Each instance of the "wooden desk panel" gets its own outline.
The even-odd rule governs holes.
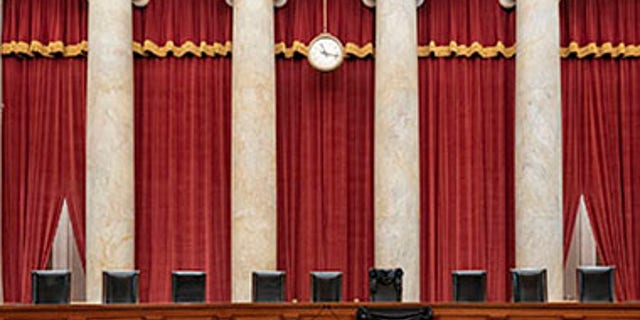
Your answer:
[[[636,319],[640,319],[640,304],[591,304],[569,303],[521,303],[517,304],[436,304],[432,306],[436,319],[448,320],[459,319],[507,320],[527,320],[531,319],[542,320],[573,320]]]
[[[0,305],[0,320],[353,320],[358,306],[403,307],[431,306],[436,320],[640,320],[640,304],[589,304],[567,303],[525,304],[496,304],[454,303],[436,304],[356,303],[321,303],[249,304],[240,303],[236,304],[180,304],[100,305],[91,305],[85,304],[54,306],[40,305]]]

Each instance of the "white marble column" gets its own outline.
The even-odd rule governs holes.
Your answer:
[[[86,262],[86,295],[89,302],[101,302],[101,272],[106,269],[132,269],[134,265],[134,138],[132,27],[132,0],[89,0],[89,37],[87,107],[87,163]]]
[[[257,270],[274,270],[276,266],[276,249],[277,245],[276,230],[277,217],[276,206],[276,132],[275,99],[274,11],[273,0],[234,0],[233,54],[232,134],[232,301],[251,301],[251,272]]]
[[[419,209],[419,154],[417,46],[416,15],[416,0],[376,1],[375,120],[375,187],[375,267],[400,267],[404,269],[404,301],[419,301],[420,264]]]
[[[559,0],[518,0],[516,5],[517,13],[516,97],[516,170],[515,177],[516,199],[516,266],[521,267],[546,267],[548,274],[548,296],[550,301],[563,300],[563,230],[562,195],[561,85],[560,81]]]

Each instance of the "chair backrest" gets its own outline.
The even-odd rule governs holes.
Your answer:
[[[512,269],[513,299],[514,302],[547,302],[547,274],[546,269]]]
[[[312,301],[315,302],[337,302],[341,301],[342,291],[342,272],[311,272],[310,275],[311,279]]]
[[[369,274],[370,300],[374,302],[402,302],[402,293],[403,289],[402,284],[402,280],[404,272],[401,268],[391,269],[379,269],[373,268],[369,270]]]
[[[36,304],[68,304],[70,301],[70,272],[67,270],[34,270],[32,273],[32,301]]]
[[[433,317],[432,311],[430,307],[413,307],[399,306],[397,307],[358,307],[356,315],[356,320],[431,320]]]
[[[283,302],[285,299],[285,288],[286,274],[282,271],[255,271],[252,275],[252,302]]]
[[[205,272],[199,271],[172,271],[172,292],[173,302],[180,303],[196,303],[205,301],[206,283],[206,276]]]
[[[458,270],[452,272],[453,300],[457,302],[486,302],[486,278],[487,274],[485,270]]]
[[[128,303],[138,303],[138,287],[139,271],[135,270],[129,271],[103,271],[103,303],[107,304]]]
[[[580,302],[614,302],[614,275],[615,267],[611,266],[584,266],[578,268],[577,272],[579,291]]]

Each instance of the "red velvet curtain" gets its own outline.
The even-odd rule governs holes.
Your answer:
[[[230,301],[231,272],[230,233],[230,161],[231,61],[229,57],[193,56],[159,58],[152,50],[147,52],[148,56],[135,58],[136,234],[136,264],[141,272],[140,286],[141,300],[154,302],[171,301],[171,270],[204,270],[207,274],[207,301]],[[203,41],[209,44],[230,42],[232,9],[222,0],[209,1],[195,0],[151,1],[145,9],[134,9],[134,40],[141,43],[150,40],[161,46],[171,39],[178,47],[188,40],[198,44]]]
[[[579,198],[583,193],[591,221],[600,259],[603,264],[616,266],[616,295],[619,300],[640,300],[640,247],[637,236],[640,232],[640,171],[635,169],[640,153],[640,59],[615,59],[606,55],[602,58],[587,57],[583,59],[573,56],[562,61],[564,189],[565,227],[565,253],[569,246]],[[564,48],[572,41],[582,46],[592,43],[599,45],[604,43],[640,45],[640,2],[633,0],[566,0],[561,2],[561,41]]]
[[[421,183],[421,254],[421,298],[427,301],[448,301],[452,298],[451,271],[458,269],[487,269],[487,297],[489,301],[507,301],[510,296],[509,269],[514,266],[514,175],[515,61],[501,55],[488,59],[476,55],[471,58],[458,57],[442,58],[429,57],[419,59]],[[485,47],[493,46],[500,40],[507,46],[514,45],[515,25],[515,11],[504,11],[496,1],[476,0],[429,0],[418,10],[419,44],[426,45],[431,41],[446,46],[452,41],[467,45],[477,41]]]
[[[31,298],[31,269],[46,269],[64,198],[67,200],[71,220],[81,256],[84,261],[85,161],[86,60],[82,57],[72,58],[43,58],[28,49],[25,55],[35,54],[35,58],[24,58],[13,55],[3,57],[3,80],[4,104],[2,130],[2,233],[4,302],[29,302]],[[27,43],[36,40],[46,45],[52,41],[61,41],[66,45],[74,45],[86,39],[87,3],[83,0],[4,0],[3,42],[21,41]]]
[[[338,70],[325,74],[315,71],[301,54],[291,59],[279,57],[277,61],[277,118],[278,268],[287,272],[287,298],[309,301],[309,271],[335,270],[343,272],[343,296],[345,300],[368,299],[368,268],[373,267],[373,153],[374,63],[372,59],[348,58]],[[328,31],[339,37],[344,43],[351,42],[359,46],[373,42],[374,12],[363,6],[360,0],[328,0]],[[322,31],[322,0],[310,1],[291,1],[284,7],[276,11],[276,42],[284,42],[289,48],[295,40],[308,44],[313,37]]]

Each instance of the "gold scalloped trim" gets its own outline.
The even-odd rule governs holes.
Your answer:
[[[308,54],[308,46],[304,43],[300,41],[294,41],[289,48],[284,42],[277,43],[275,46],[275,55],[284,55],[285,58],[293,58],[296,53],[306,57]],[[374,55],[374,48],[372,43],[368,43],[362,46],[349,42],[344,45],[345,55],[350,56],[356,57],[362,59]]]
[[[199,57],[229,56],[233,48],[231,42],[208,44],[204,41],[197,44],[189,40],[178,46],[172,41],[167,41],[162,47],[150,40],[146,40],[142,43],[133,41],[133,53],[143,56],[150,56],[165,57],[170,54],[176,57],[182,57],[189,54]],[[432,56],[437,58],[456,57],[470,57],[477,55],[483,58],[494,58],[500,56],[507,58],[513,58],[516,53],[515,45],[506,47],[500,40],[493,46],[484,46],[477,42],[473,42],[470,46],[457,44],[455,40],[444,46],[439,46],[432,40],[427,46],[418,46],[418,57],[423,58]],[[20,41],[13,41],[2,43],[2,55],[14,55],[32,57],[40,56],[49,58],[60,57],[72,58],[86,55],[89,49],[86,39],[74,45],[66,45],[61,41],[53,41],[46,44],[36,40],[30,42]],[[622,43],[614,46],[610,41],[599,45],[593,42],[583,46],[574,41],[567,46],[560,49],[561,57],[566,58],[574,56],[578,58],[640,58],[640,45],[626,45]],[[294,57],[296,53],[305,56],[309,53],[307,45],[299,41],[295,41],[289,48],[284,42],[276,43],[275,48],[275,54],[290,58]],[[363,46],[359,46],[353,43],[345,43],[345,54],[360,58],[364,58],[375,55],[373,44],[368,43]]]
[[[484,46],[478,42],[473,42],[470,46],[464,45],[460,45],[454,41],[450,41],[449,45],[441,46],[437,45],[434,41],[430,41],[428,45],[418,47],[418,58],[426,58],[432,56],[437,58],[454,57],[466,57],[468,58],[477,55],[483,58],[494,58],[500,56],[507,58],[511,58],[515,56],[516,52],[515,46],[505,46],[503,42],[499,41],[493,46]]]
[[[199,57],[213,57],[220,56],[224,57],[229,55],[232,49],[232,45],[230,41],[225,42],[224,44],[216,42],[212,44],[209,44],[203,41],[197,44],[191,41],[187,41],[178,46],[172,41],[168,41],[163,45],[161,46],[150,40],[145,40],[142,44],[135,41],[133,43],[133,52],[138,55],[145,56],[167,57],[170,54],[175,57],[182,57],[188,54]]]
[[[71,45],[66,45],[61,41],[52,41],[45,45],[41,41],[34,40],[30,42],[18,41],[13,41],[2,43],[2,55],[15,55],[33,57],[40,56],[50,58],[62,56],[63,57],[73,57],[84,56],[88,51],[88,43],[84,40],[77,44]]]
[[[567,58],[574,55],[578,58],[587,58],[585,57],[601,58],[609,55],[612,58],[636,58],[640,57],[640,45],[626,45],[622,43],[615,46],[610,42],[606,42],[601,45],[598,45],[593,42],[581,47],[577,42],[574,41],[569,43],[569,46],[561,48],[561,54],[562,58]]]

